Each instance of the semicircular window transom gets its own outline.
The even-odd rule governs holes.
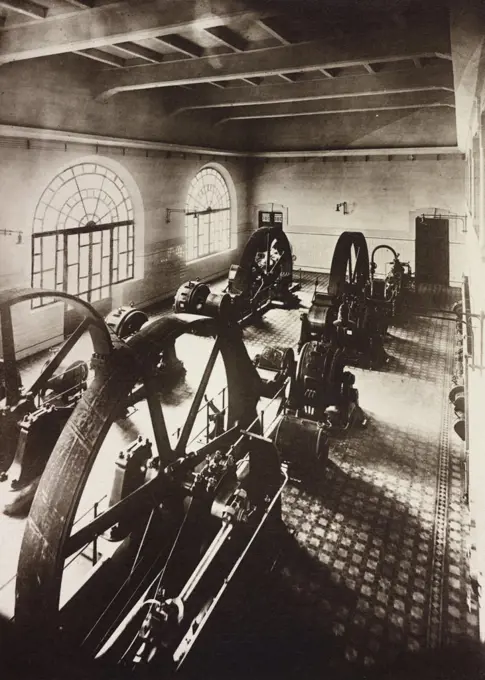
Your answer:
[[[222,174],[214,168],[206,167],[199,171],[193,179],[189,188],[185,208],[186,257],[188,261],[230,249],[231,245],[231,203],[228,186]]]
[[[33,242],[32,286],[60,290],[76,295],[91,302],[110,297],[112,285],[134,278],[134,249],[135,229],[133,204],[125,184],[115,172],[101,164],[85,162],[68,167],[54,177],[44,191],[38,202],[34,215]],[[50,303],[51,299],[45,299],[42,304]]]

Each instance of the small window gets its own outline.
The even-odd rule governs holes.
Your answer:
[[[219,171],[212,167],[205,167],[197,173],[190,184],[185,209],[186,259],[189,261],[227,250],[231,249],[231,203],[227,183]]]

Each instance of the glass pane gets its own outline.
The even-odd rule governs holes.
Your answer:
[[[78,263],[79,256],[78,249],[78,237],[75,235],[71,235],[67,237],[68,239],[68,265],[74,264]]]
[[[55,236],[43,237],[42,252],[43,257],[42,261],[42,265],[44,269],[53,269],[55,266],[56,251]]]
[[[54,270],[49,270],[51,271],[45,271],[43,272],[42,283],[42,287],[50,289],[55,288],[55,274]]]
[[[89,282],[88,277],[79,277],[79,289],[80,293],[85,293],[89,292]]]
[[[92,272],[95,273],[99,272],[101,268],[101,244],[96,244],[92,246]]]
[[[89,247],[81,247],[80,250],[79,266],[80,276],[81,277],[87,276],[89,271]]]
[[[73,265],[68,268],[68,292],[72,294],[77,294],[78,290],[78,265]]]
[[[119,248],[120,252],[128,250],[127,249],[127,239],[126,228],[119,228]]]
[[[119,263],[119,278],[123,280],[126,276],[127,262],[127,258],[126,253],[122,253],[120,254]]]
[[[59,251],[57,254],[57,263],[56,278],[57,282],[61,282],[63,279],[63,261],[64,263],[63,251]]]
[[[102,265],[102,278],[103,284],[109,284],[110,277],[109,274],[109,258],[103,258]]]
[[[103,250],[103,254],[107,253],[109,252],[110,240],[110,231],[103,231],[102,234]]]

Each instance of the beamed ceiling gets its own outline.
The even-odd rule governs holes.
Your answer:
[[[220,131],[238,126],[294,126],[299,121],[302,132],[308,122],[316,120],[358,120],[362,139],[376,130],[376,114],[395,111],[399,118],[430,110],[448,111],[447,120],[452,121],[454,137],[463,145],[455,118],[457,100],[455,49],[450,36],[450,14],[445,0],[219,0],[172,0],[111,2],[107,0],[0,0],[0,65],[73,53],[81,65],[86,59],[96,64],[91,97],[101,102],[122,97],[123,93],[156,90],[163,94],[165,116],[172,120],[196,111]],[[406,139],[399,139],[399,146],[406,146]],[[303,133],[300,146],[306,146]]]

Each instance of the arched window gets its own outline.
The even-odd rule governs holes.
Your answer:
[[[208,166],[200,170],[193,179],[189,187],[185,209],[186,257],[188,261],[226,250],[231,249],[231,203],[229,191],[226,181],[220,172],[213,167]]]
[[[32,286],[60,290],[76,295],[91,302],[110,297],[113,284],[134,279],[135,226],[132,200],[122,180],[110,169],[98,163],[86,162],[68,167],[54,177],[42,194],[35,211],[32,239]],[[36,302],[39,306],[53,301],[47,298]]]

